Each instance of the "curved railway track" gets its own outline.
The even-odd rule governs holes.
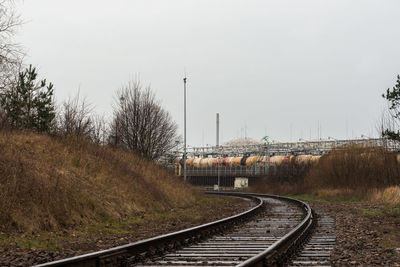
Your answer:
[[[258,266],[282,265],[289,263],[295,252],[299,251],[303,244],[308,240],[316,221],[309,205],[301,201],[273,195],[249,194],[230,192],[208,192],[212,194],[236,196],[251,199],[257,202],[256,206],[245,212],[217,221],[195,227],[105,250],[39,265],[36,267],[71,266],[136,266],[140,267],[151,266]]]

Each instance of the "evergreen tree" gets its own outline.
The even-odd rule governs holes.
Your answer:
[[[37,76],[36,68],[31,65],[24,71],[19,73],[17,82],[15,87],[7,91],[0,96],[1,104],[7,116],[12,127],[18,129],[28,129],[40,132],[49,132],[55,117],[55,109],[53,99],[53,83],[46,84],[46,79],[36,82]]]
[[[400,75],[397,76],[397,81],[395,85],[392,89],[388,88],[386,91],[386,94],[383,94],[382,97],[389,101],[389,112],[392,118],[392,123],[390,123],[389,128],[390,129],[384,129],[382,133],[383,136],[393,140],[400,141],[400,129],[399,131],[400,123]]]

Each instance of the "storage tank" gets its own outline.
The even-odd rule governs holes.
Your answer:
[[[208,167],[214,167],[221,166],[222,164],[222,158],[209,158],[208,161]]]
[[[233,157],[226,157],[222,159],[222,163],[220,163],[224,166],[230,166],[230,162]]]
[[[283,158],[281,164],[285,164],[289,165],[294,157],[295,156],[283,156]]]
[[[190,167],[193,166],[193,161],[194,163],[195,158],[188,158],[186,161],[186,165]]]
[[[312,156],[313,155],[299,155],[295,157],[295,163],[300,165],[303,164],[309,164],[311,160]]]
[[[247,155],[246,155],[242,157],[240,164],[242,166],[246,166],[246,161],[249,156]]]
[[[266,161],[266,156],[263,156],[261,159],[261,165],[264,165],[265,167]]]
[[[319,161],[321,157],[322,156],[318,155],[316,156],[312,156],[310,160],[312,164],[317,164]]]
[[[240,166],[241,164],[242,157],[234,157],[232,161],[232,166]]]
[[[211,158],[202,158],[200,162],[200,167],[202,168],[206,168],[208,167],[208,163]]]
[[[228,166],[232,167],[233,165],[234,167],[234,158],[236,157],[229,157],[228,160]]]
[[[247,158],[246,161],[246,166],[251,166],[253,165],[259,160],[260,156],[251,156]]]
[[[215,158],[208,158],[207,161],[207,167],[213,167],[213,165]]]
[[[282,164],[282,162],[285,156],[274,156],[270,157],[270,164],[275,166],[278,165]]]
[[[220,166],[224,166],[223,159],[224,158],[214,158],[213,162],[213,166],[216,167]]]
[[[200,168],[200,163],[202,159],[203,158],[195,158],[193,162],[193,166],[197,168]]]

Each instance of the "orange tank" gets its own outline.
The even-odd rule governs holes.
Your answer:
[[[217,167],[218,165],[219,162],[221,165],[222,159],[216,158],[209,158],[208,163],[208,167]]]
[[[200,166],[201,168],[205,168],[208,167],[208,163],[210,159],[211,158],[202,158],[200,162]]]
[[[233,165],[234,167],[234,157],[229,157],[228,160],[228,166],[232,167]]]
[[[232,166],[240,166],[241,164],[242,157],[234,157],[232,161]]]
[[[312,156],[310,160],[312,164],[317,164],[319,161],[321,157],[322,156],[318,155],[316,156]]]
[[[300,164],[298,165],[305,164],[309,164],[311,160],[312,156],[313,155],[298,155],[300,156],[296,156],[294,160],[296,164]]]
[[[202,159],[203,158],[195,158],[193,162],[193,166],[197,168],[200,168],[200,163]]]
[[[195,158],[188,158],[186,161],[186,165],[190,167],[193,166],[193,161],[194,163]]]
[[[246,161],[246,166],[251,166],[255,164],[260,158],[259,156],[251,156],[247,158]]]
[[[265,165],[266,163],[266,156],[263,156],[261,159],[261,165]]]
[[[284,157],[285,156],[274,156],[270,157],[270,164],[273,166],[281,165],[283,161]]]
[[[231,157],[226,157],[222,159],[222,165],[225,166],[229,166],[229,164]]]

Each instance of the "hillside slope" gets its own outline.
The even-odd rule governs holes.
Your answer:
[[[43,230],[54,230],[77,226],[90,222],[109,220],[122,220],[129,217],[140,215],[150,210],[168,210],[173,207],[183,207],[191,205],[196,201],[196,193],[188,186],[155,164],[130,153],[71,139],[63,139],[30,133],[3,133],[0,137],[0,230],[4,232],[16,231],[33,232]]]

